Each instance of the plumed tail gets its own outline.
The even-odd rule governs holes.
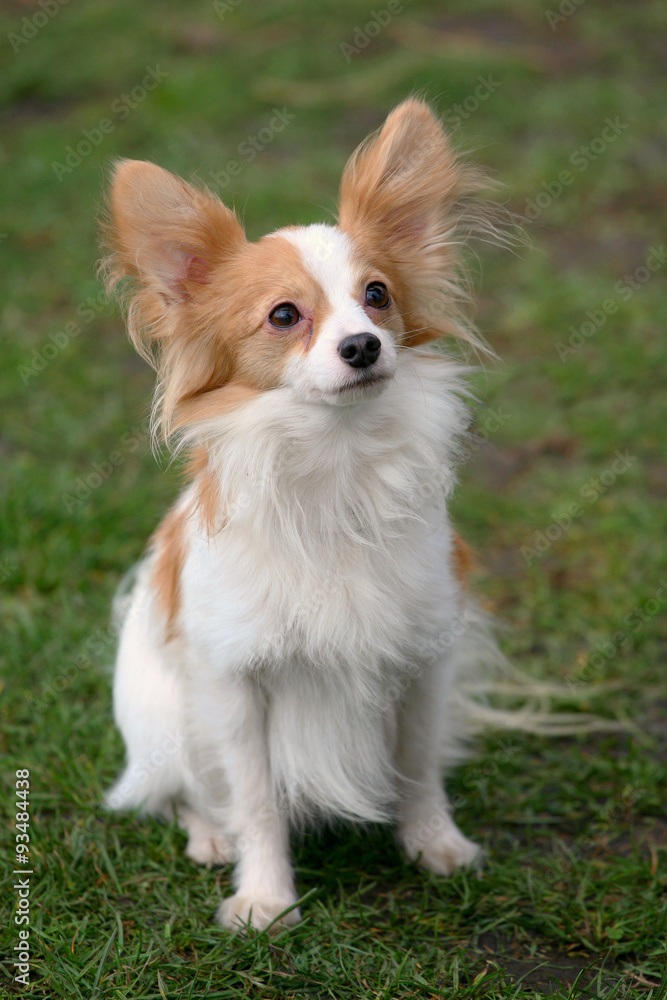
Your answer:
[[[591,690],[584,685],[573,690],[564,684],[544,682],[530,676],[510,663],[499,647],[493,620],[475,603],[470,601],[465,613],[465,628],[455,649],[455,676],[451,692],[451,702],[459,719],[462,739],[489,728],[521,731],[543,736],[565,736],[603,731],[616,732],[629,728],[628,722],[617,719],[608,719],[586,711],[561,710],[556,706],[591,699]],[[596,686],[594,694],[600,694],[600,687]]]

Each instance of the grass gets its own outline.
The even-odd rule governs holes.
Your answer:
[[[43,19],[40,8],[9,2],[0,15],[3,184],[0,188],[3,457],[1,492],[2,746],[8,822],[3,843],[3,955],[15,946],[12,807],[15,768],[31,770],[31,996],[52,998],[323,997],[347,998],[470,997],[659,997],[666,961],[664,644],[665,568],[665,263],[642,272],[664,235],[665,86],[659,75],[659,39],[666,17],[664,4],[588,0],[551,28],[544,9],[526,0],[411,3],[361,49],[357,29],[372,17],[366,5],[348,0],[227,4],[82,1]],[[98,296],[95,221],[105,167],[115,155],[147,158],[214,184],[244,212],[251,236],[281,224],[322,219],[333,208],[339,173],[351,148],[411,90],[424,90],[454,125],[457,141],[508,183],[508,206],[527,215],[530,244],[514,256],[484,251],[479,323],[503,362],[478,378],[480,443],[463,473],[454,513],[462,533],[483,555],[478,587],[508,625],[505,648],[523,670],[573,684],[583,706],[636,720],[632,733],[565,740],[491,734],[450,782],[462,829],[484,844],[489,857],[481,878],[461,871],[445,881],[406,865],[387,830],[342,829],[308,837],[296,846],[297,876],[305,898],[303,924],[276,938],[231,936],[211,922],[216,903],[228,889],[229,871],[196,870],[183,856],[184,835],[173,827],[102,814],[100,800],[122,761],[122,745],[111,723],[109,605],[115,589],[178,488],[178,470],[154,463],[144,429],[152,378],[127,345],[118,313]],[[295,116],[251,162],[238,147],[266,126],[277,106]],[[112,126],[78,166],[53,170],[106,117]],[[10,957],[4,960],[2,996],[19,994]],[[153,89],[140,93],[149,68],[165,76]],[[227,185],[220,173],[232,159],[242,167]],[[474,98],[481,77],[494,83],[484,98]],[[360,47],[346,61],[339,43]]]

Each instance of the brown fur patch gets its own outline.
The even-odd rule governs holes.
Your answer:
[[[468,589],[468,581],[470,574],[477,568],[477,561],[473,550],[458,533],[453,532],[452,539],[452,561],[454,573],[458,582],[463,590]]]
[[[229,382],[223,386],[196,393],[186,399],[182,400],[172,426],[174,430],[191,424],[207,422],[235,409],[260,394],[261,390],[256,388],[234,382]]]
[[[192,310],[192,322],[198,330],[210,330],[214,335],[212,350],[226,358],[227,384],[242,392],[267,390],[279,386],[282,381],[282,372],[292,353],[306,351],[313,341],[331,308],[325,292],[307,268],[299,250],[284,236],[278,234],[262,238],[256,243],[249,243],[212,277],[211,282]],[[296,305],[304,319],[296,327],[284,330],[272,329],[266,320],[271,309],[282,302],[290,302]]]
[[[219,487],[217,476],[211,466],[210,457],[206,449],[199,446],[192,451],[186,472],[187,476],[193,481],[196,507],[201,519],[203,526],[209,535],[214,533],[224,527],[226,520],[224,512],[221,507]]]
[[[201,473],[205,471],[208,465],[209,459],[208,451],[203,447],[194,447],[190,453],[185,472],[186,479],[193,480]]]
[[[181,602],[181,575],[186,556],[185,527],[188,512],[182,509],[173,508],[166,516],[152,537],[151,546],[156,554],[153,568],[152,581],[159,605],[166,619],[166,639],[174,639],[178,632],[178,618]]]

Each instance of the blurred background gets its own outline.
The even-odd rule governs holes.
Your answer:
[[[665,768],[665,379],[667,143],[664,3],[601,0],[408,2],[331,0],[183,0],[152,5],[116,0],[15,0],[0,10],[0,156],[1,494],[2,746],[9,768],[31,768],[36,871],[34,996],[195,996],[206,979],[223,995],[422,996],[474,995],[507,996],[504,976],[523,980],[512,995],[527,997],[553,980],[563,992],[590,963],[632,993],[651,992],[664,962]],[[111,722],[109,605],[115,589],[178,490],[179,468],[151,455],[146,427],[153,375],[130,349],[117,308],[106,302],[95,274],[96,224],[109,163],[117,156],[149,159],[208,186],[242,214],[251,238],[278,226],[331,218],[342,166],[355,146],[405,96],[415,91],[434,101],[456,144],[506,184],[505,206],[524,217],[526,242],[511,253],[478,247],[479,327],[501,359],[477,377],[477,434],[453,509],[459,530],[479,553],[478,587],[506,624],[505,649],[523,670],[565,682],[578,706],[639,720],[630,734],[564,741],[491,737],[452,784],[463,828],[488,848],[490,863],[481,882],[463,873],[444,883],[404,866],[385,831],[362,838],[350,831],[299,847],[300,882],[318,888],[305,925],[277,945],[232,943],[207,922],[230,873],[193,872],[183,858],[179,831],[100,815],[98,804],[123,755]]]

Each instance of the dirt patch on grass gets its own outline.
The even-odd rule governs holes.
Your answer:
[[[570,953],[557,951],[540,941],[531,941],[532,954],[527,956],[525,947],[507,937],[488,932],[478,937],[478,947],[502,968],[506,976],[513,981],[520,981],[523,985],[550,992],[563,986],[570,989],[580,976],[578,985],[584,988],[592,985],[601,971],[602,987],[611,988],[624,978],[622,968],[603,956],[574,952]]]
[[[490,13],[439,18],[424,25],[410,20],[398,24],[392,33],[397,40],[407,47],[426,52],[440,51],[455,47],[458,52],[486,53],[496,61],[510,60],[526,64],[535,69],[555,73],[564,73],[579,68],[588,70],[605,55],[605,48],[592,40],[580,40],[571,28],[557,33],[550,31],[545,19],[544,24],[525,21],[515,16]]]

